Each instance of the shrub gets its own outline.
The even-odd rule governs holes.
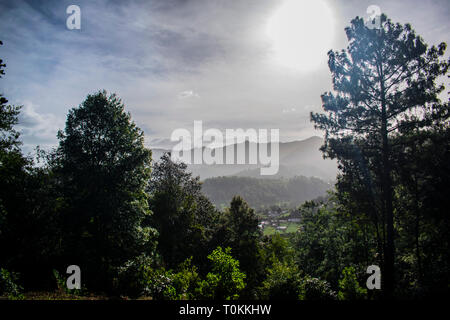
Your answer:
[[[181,300],[185,300],[194,299],[197,297],[196,292],[199,285],[200,279],[197,271],[197,267],[192,265],[192,256],[184,262],[179,266],[179,271],[172,275],[173,286],[176,291],[176,298]]]
[[[151,282],[155,272],[151,267],[152,259],[145,255],[141,255],[133,259],[128,261],[118,269],[117,276],[114,280],[114,285],[116,293],[134,298],[139,296],[151,294]]]
[[[55,269],[53,269],[53,274],[55,278],[57,288],[60,293],[63,293],[77,295],[87,295],[87,291],[86,289],[83,285],[81,289],[71,289],[67,288],[67,286],[66,279],[60,275],[60,273]]]
[[[261,294],[264,299],[280,299],[287,300],[285,299],[295,300],[298,298],[299,290],[300,273],[298,269],[295,265],[275,260],[271,268],[269,268],[267,272],[268,274],[262,285]]]
[[[171,271],[167,271],[163,268],[156,270],[151,275],[148,288],[149,292],[154,299],[161,300],[174,300],[177,298],[177,294],[176,290],[173,285],[173,275]]]
[[[355,268],[351,266],[352,267],[346,267],[342,272],[343,278],[339,281],[339,285],[338,300],[361,300],[367,298],[367,289],[361,287],[358,282],[355,270]]]
[[[197,286],[198,286],[199,278],[196,267],[191,265],[192,257],[188,259],[179,265],[177,272],[160,268],[156,269],[152,267],[152,259],[144,255],[130,261],[119,269],[118,275],[115,286],[118,294],[134,298],[145,295],[150,296],[154,299],[167,300],[194,299]]]
[[[20,285],[17,284],[17,283],[19,276],[18,274],[13,272],[9,272],[8,270],[1,268],[0,271],[0,295],[2,296],[6,296],[10,299],[22,299],[24,298],[22,293],[23,289]]]
[[[305,276],[300,280],[299,293],[298,299],[302,300],[336,300],[337,297],[335,292],[331,289],[329,283],[323,280],[322,280],[308,276]]]
[[[245,273],[241,272],[239,268],[239,261],[235,259],[231,256],[231,248],[226,248],[224,252],[219,245],[207,258],[212,261],[212,271],[207,274],[206,279],[200,282],[197,291],[198,297],[204,299],[217,299],[221,300],[223,299],[227,300],[236,299],[239,297],[239,293],[245,288],[245,284],[244,280],[246,276]]]

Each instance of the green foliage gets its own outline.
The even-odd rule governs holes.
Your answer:
[[[336,300],[336,293],[331,289],[330,285],[326,281],[315,278],[308,276],[304,276],[300,281],[299,290],[299,294],[298,298],[301,300],[309,300],[313,301],[322,300]]]
[[[441,114],[436,119],[445,118],[445,121],[435,121],[429,128],[403,134],[395,139],[396,162],[394,164],[396,187],[395,186],[397,217],[396,221],[398,236],[397,247],[398,265],[401,270],[399,278],[399,295],[417,298],[425,296],[440,296],[448,294],[449,290],[447,285],[450,281],[450,242],[447,236],[441,236],[450,233],[450,222],[447,213],[450,202],[449,194],[450,150],[450,110],[448,106],[434,109]]]
[[[43,196],[54,192],[48,185],[47,174],[42,174],[44,170],[33,168],[31,159],[23,156],[20,149],[21,143],[19,139],[19,133],[15,128],[19,120],[18,116],[21,107],[8,105],[7,99],[0,95],[0,253],[0,264],[6,268],[20,272],[23,284],[42,285],[53,283],[48,265],[54,253],[58,252],[58,238],[55,226],[56,217],[55,210],[51,209],[54,203],[51,198]],[[5,64],[0,60],[0,75],[4,74],[3,68]],[[49,276],[36,277],[32,274],[38,272]]]
[[[266,238],[263,244],[262,253],[264,256],[264,260],[266,261],[266,265],[270,266],[274,263],[278,261],[285,262],[289,262],[289,263],[293,261],[295,257],[295,252],[294,248],[290,245],[290,241],[284,237],[279,234],[275,234]]]
[[[212,262],[212,271],[208,273],[205,280],[201,281],[197,291],[199,297],[203,299],[232,300],[238,299],[240,293],[245,287],[245,281],[246,276],[239,268],[239,261],[235,259],[231,256],[231,248],[226,248],[224,252],[221,247],[217,247],[207,258]]]
[[[0,295],[13,299],[24,298],[17,274],[6,270],[15,270],[21,274],[21,284],[28,288],[49,289],[56,283],[60,292],[84,294],[86,290],[67,290],[65,279],[54,268],[61,268],[76,262],[83,271],[83,282],[93,291],[103,291],[116,296],[135,298],[143,296],[159,299],[246,299],[355,300],[378,297],[376,292],[368,291],[359,284],[368,275],[356,273],[373,264],[382,265],[383,290],[391,295],[395,283],[397,296],[418,298],[448,295],[450,278],[450,224],[448,220],[450,167],[450,104],[439,99],[445,88],[437,82],[448,73],[449,61],[443,60],[447,44],[429,47],[409,25],[394,24],[383,15],[381,30],[371,30],[365,27],[362,19],[356,17],[346,31],[349,42],[346,51],[329,51],[329,65],[333,82],[333,90],[322,95],[324,114],[310,114],[316,128],[325,131],[325,142],[321,149],[326,157],[337,159],[340,171],[334,194],[325,201],[303,201],[324,194],[330,186],[317,178],[265,179],[230,177],[207,179],[203,184],[186,170],[188,165],[172,162],[168,153],[157,163],[151,165],[151,151],[144,147],[144,133],[135,125],[120,99],[103,91],[88,96],[80,106],[69,111],[64,131],[58,132],[59,148],[49,153],[37,152],[47,161],[38,167],[20,152],[20,135],[15,129],[21,107],[8,105],[8,100],[0,93],[0,266]],[[258,226],[258,218],[251,207],[276,205],[298,205],[299,231],[292,235],[263,237]],[[219,213],[212,204],[223,205],[231,199],[230,207]],[[0,78],[4,75],[5,64],[0,58]]]
[[[330,188],[329,184],[317,178],[300,176],[288,179],[268,179],[230,176],[228,177],[219,177],[209,178],[205,180],[202,186],[203,191],[216,206],[229,203],[232,198],[236,195],[240,195],[254,208],[258,208],[280,203],[285,203],[292,207],[297,206],[307,200],[313,199],[317,197],[325,195]]]
[[[352,265],[351,267],[347,267],[343,269],[342,273],[343,277],[339,282],[339,286],[338,299],[341,300],[361,300],[367,298],[367,289],[361,287],[358,282],[355,269]]]
[[[23,289],[20,285],[17,284],[18,278],[19,278],[18,274],[13,272],[9,272],[8,270],[1,268],[0,269],[0,296],[6,296],[10,299],[23,299],[24,297],[22,293]]]
[[[298,290],[299,280],[302,272],[300,271],[295,263],[295,251],[288,239],[278,234],[273,235],[265,238],[261,249],[264,266],[265,279],[264,280],[259,288],[259,297],[266,299],[286,299],[295,300],[298,296]]]
[[[123,295],[135,298],[144,295],[150,295],[151,293],[149,286],[154,275],[154,271],[152,267],[153,260],[145,254],[142,254],[126,262],[118,268],[117,276],[114,281],[115,292],[119,295]]]
[[[124,111],[124,105],[115,94],[108,96],[104,90],[87,97],[80,106],[69,111],[65,130],[58,133],[60,143],[51,163],[52,168],[60,180],[66,205],[63,211],[62,221],[64,234],[64,249],[70,261],[77,261],[81,268],[89,271],[84,273],[87,285],[94,289],[112,290],[112,280],[118,267],[127,261],[143,253],[152,254],[154,247],[155,230],[146,224],[151,213],[148,207],[146,189],[150,174],[151,151],[145,148],[143,133],[132,121],[130,115]]]
[[[197,267],[192,265],[192,258],[188,259],[178,266],[177,271],[167,270],[163,268],[156,268],[152,267],[153,261],[148,257],[144,256],[140,256],[124,264],[119,270],[117,279],[115,280],[116,286],[116,291],[118,295],[134,298],[145,296],[149,296],[154,299],[165,300],[189,300],[197,298],[196,293],[200,280],[199,274],[197,272]]]
[[[4,64],[2,59],[0,59],[0,79],[3,74],[4,76],[4,72],[3,68],[7,65],[5,64]],[[0,41],[0,45],[3,45],[3,43],[4,42]]]
[[[87,292],[86,287],[82,286],[82,288],[78,289],[69,289],[67,286],[66,279],[55,269],[52,270],[52,271],[54,278],[56,282],[56,286],[59,293],[64,293],[78,296],[87,295]]]
[[[67,290],[66,281],[55,268],[53,271],[53,273],[56,283],[57,289],[60,291],[65,291]]]
[[[8,226],[9,215],[14,214],[16,210],[14,206],[19,204],[24,199],[20,199],[16,196],[23,187],[27,168],[29,163],[27,159],[23,157],[20,151],[20,146],[19,133],[13,128],[18,122],[18,117],[21,107],[8,105],[8,100],[0,93],[0,221],[3,222],[0,226],[0,245],[6,242],[6,240],[1,241],[1,236],[8,232],[4,226]],[[6,65],[0,58],[0,78],[5,74],[3,69]],[[4,263],[4,259],[0,259],[0,263]],[[4,44],[0,40],[0,45]],[[1,255],[5,255],[4,251]]]
[[[148,290],[153,299],[162,300],[172,300],[176,299],[177,295],[176,290],[173,285],[172,273],[170,271],[166,271],[164,268],[160,268],[153,271],[150,277],[148,284]]]
[[[247,203],[239,196],[234,196],[230,204],[230,207],[226,209],[222,217],[220,226],[217,231],[216,238],[218,245],[226,246],[231,248],[240,264],[241,269],[247,275],[247,286],[243,294],[246,298],[255,298],[257,288],[263,279],[263,260],[261,249],[262,232],[258,226],[258,219],[253,209],[249,207]]]
[[[14,125],[18,124],[18,116],[20,112],[21,106],[12,106],[7,104],[8,100],[0,93],[0,155],[3,156],[5,152],[9,152],[13,151],[16,153],[20,153],[19,147],[21,143],[19,140],[19,133],[14,129]],[[4,64],[2,59],[0,59],[0,79],[5,73],[3,69],[7,65]],[[4,159],[0,158],[0,164],[3,164]],[[0,45],[4,44],[0,40]]]
[[[18,116],[20,112],[21,106],[15,106],[7,105],[8,100],[0,94],[0,150],[3,152],[8,151],[12,151],[19,152],[19,147],[21,143],[18,139],[19,139],[19,134],[14,128],[18,121]]]
[[[172,161],[169,154],[165,154],[154,166],[148,190],[149,194],[149,206],[153,213],[151,224],[159,231],[158,244],[158,249],[167,268],[174,268],[192,255],[198,264],[207,264],[203,260],[211,249],[210,242],[217,222],[218,214],[211,203],[201,192],[201,185],[198,177],[194,177],[186,171],[186,165],[182,163],[176,163]]]
[[[372,30],[366,27],[362,18],[354,18],[346,29],[349,44],[346,50],[329,52],[329,65],[333,82],[333,92],[327,92],[322,95],[324,114],[311,113],[311,118],[316,128],[325,131],[325,143],[321,149],[326,157],[337,158],[341,174],[338,178],[337,188],[340,200],[351,214],[370,221],[375,226],[377,244],[383,259],[384,291],[387,296],[392,296],[396,280],[395,261],[396,220],[401,219],[398,215],[397,198],[398,194],[396,190],[401,182],[396,179],[398,161],[406,145],[398,144],[398,137],[418,134],[436,124],[444,124],[448,118],[448,103],[442,103],[438,97],[446,87],[438,84],[439,78],[447,74],[450,61],[442,60],[446,47],[445,43],[430,47],[415,32],[409,24],[403,25],[393,23],[383,14],[381,28]]]
[[[197,267],[192,265],[192,257],[187,259],[179,265],[176,272],[170,270],[166,271],[161,269],[153,275],[151,282],[152,293],[154,298],[172,300],[190,300],[198,298],[198,296],[201,284],[201,280],[197,271]]]
[[[262,284],[261,293],[261,298],[273,300],[275,299],[292,300],[336,300],[336,294],[331,288],[330,284],[324,280],[306,275],[294,264],[292,259],[286,259],[282,262],[275,258],[271,267],[267,269],[267,277]]]
[[[176,292],[176,298],[180,300],[191,300],[197,298],[197,293],[200,281],[200,277],[197,271],[197,267],[192,265],[192,256],[185,261],[178,267],[178,272],[173,274],[172,278],[173,280],[173,286]]]
[[[346,215],[340,211],[335,200],[331,199],[325,203],[306,202],[300,209],[302,215],[302,219],[300,225],[300,232],[296,234],[293,240],[296,248],[296,260],[299,268],[307,274],[328,281],[335,290],[338,288],[338,281],[341,275],[341,270],[350,265],[358,265],[362,267],[372,264],[376,253],[376,244],[371,228],[362,221],[359,221],[352,216]]]
[[[267,277],[263,282],[260,290],[261,298],[273,300],[279,299],[286,300],[298,300],[299,288],[301,277],[301,273],[295,264],[284,262],[280,262],[277,258],[273,262],[271,267],[267,269]]]

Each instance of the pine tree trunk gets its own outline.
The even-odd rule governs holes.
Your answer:
[[[385,97],[384,84],[381,80],[381,103],[382,107],[381,118],[382,152],[383,175],[382,178],[383,198],[384,207],[383,205],[386,228],[386,234],[387,238],[384,253],[384,275],[382,275],[384,286],[384,290],[383,290],[385,298],[389,299],[393,297],[394,285],[394,254],[395,250],[394,243],[393,205],[392,200],[392,184],[389,154],[390,154],[388,138],[387,123],[387,115]]]

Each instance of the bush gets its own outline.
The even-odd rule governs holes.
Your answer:
[[[212,271],[207,274],[206,279],[200,282],[197,290],[197,296],[202,299],[213,299],[224,300],[239,299],[239,293],[245,288],[245,284],[244,280],[246,276],[245,273],[241,272],[239,268],[239,261],[235,259],[231,256],[231,248],[226,248],[224,252],[219,245],[207,258],[212,261]]]
[[[176,298],[182,300],[187,300],[194,299],[197,297],[196,293],[198,290],[200,280],[199,276],[197,272],[197,267],[191,265],[192,261],[192,256],[184,262],[179,266],[179,271],[172,275],[173,285],[176,292]]]
[[[114,280],[114,284],[115,290],[118,295],[125,295],[133,298],[151,294],[151,288],[150,288],[155,271],[151,268],[152,259],[145,255],[141,255],[133,259],[128,261],[118,269],[117,276]]]
[[[272,300],[276,299],[291,300],[295,300],[298,298],[299,290],[300,273],[298,269],[295,265],[284,262],[283,263],[277,260],[275,260],[271,268],[267,270],[268,276],[264,281],[262,285],[261,291],[261,295],[263,299],[268,299]]]
[[[307,275],[302,277],[302,271],[299,270],[297,266],[289,262],[281,262],[276,260],[268,271],[268,275],[263,283],[261,295],[263,299],[268,299],[272,300],[276,299],[291,300],[336,300],[337,296],[335,292],[331,288],[328,282]]]
[[[22,299],[24,298],[22,293],[23,289],[20,285],[17,284],[18,278],[19,278],[18,274],[13,272],[9,272],[8,270],[1,268],[0,271],[0,296],[6,296],[10,299]]]
[[[352,267],[346,267],[342,272],[343,278],[339,281],[339,285],[338,300],[361,300],[367,298],[367,289],[362,288],[358,283],[355,268],[351,266]]]
[[[150,296],[154,299],[163,300],[172,300],[193,299],[197,296],[195,294],[199,281],[199,277],[196,267],[191,265],[192,257],[180,264],[177,272],[160,268],[156,269],[152,267],[152,260],[146,256],[141,256],[128,262],[119,269],[118,276],[116,280],[116,290],[119,295],[124,295],[132,298],[136,298],[140,296]]]
[[[200,283],[201,283],[200,278],[197,272],[197,267],[192,265],[192,256],[178,266],[177,272],[170,270],[167,271],[163,268],[154,271],[149,282],[149,289],[153,298],[155,299],[170,300],[189,300],[196,299],[198,295]]]
[[[163,268],[155,270],[152,275],[149,284],[149,290],[151,295],[153,299],[162,300],[173,300],[177,299],[177,294],[176,290],[173,285],[173,275],[171,271],[167,271]]]
[[[301,300],[336,300],[337,297],[335,292],[331,289],[329,283],[323,280],[322,280],[308,276],[306,276],[301,279],[299,289],[299,294],[298,298]]]
[[[57,288],[60,293],[63,293],[76,295],[80,296],[83,295],[87,295],[87,291],[85,287],[83,285],[81,289],[69,289],[67,286],[66,279],[62,276],[60,274],[56,269],[53,269],[53,274],[55,278]]]

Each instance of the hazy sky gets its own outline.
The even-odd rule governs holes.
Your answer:
[[[330,74],[328,70],[326,52],[330,49],[341,49],[347,46],[344,29],[355,16],[365,16],[368,5],[375,4],[395,22],[409,22],[428,44],[448,42],[450,34],[450,0],[381,1],[331,0],[314,1],[290,0],[167,0],[141,1],[90,1],[73,0],[42,1],[0,0],[0,39],[4,44],[0,49],[0,56],[7,64],[5,77],[0,80],[0,90],[12,103],[25,106],[19,119],[26,151],[38,144],[45,147],[56,144],[56,130],[63,128],[68,110],[80,104],[88,94],[103,89],[117,93],[123,100],[134,120],[145,132],[148,145],[158,145],[158,139],[169,138],[173,130],[180,128],[192,129],[194,120],[203,120],[204,126],[223,130],[227,128],[280,128],[281,141],[298,140],[322,133],[315,131],[309,121],[309,112],[321,110],[320,94],[330,89]],[[66,8],[73,3],[81,8],[81,30],[67,30],[66,25]]]

